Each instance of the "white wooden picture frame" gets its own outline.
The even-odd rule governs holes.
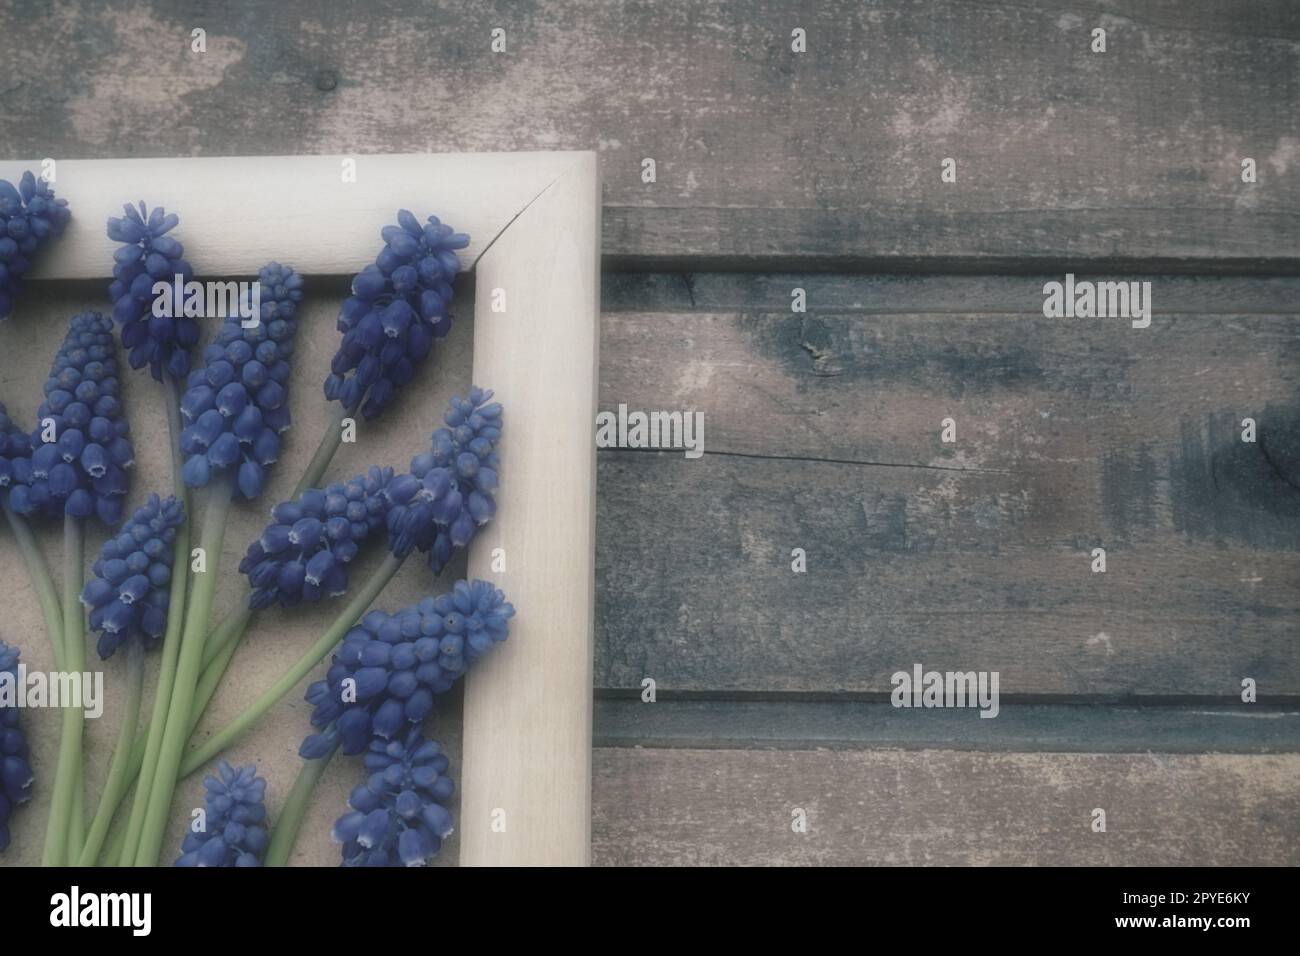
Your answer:
[[[594,421],[597,383],[601,195],[596,157],[592,152],[260,157],[57,161],[54,188],[74,212],[64,236],[41,254],[30,279],[108,279],[113,259],[104,224],[132,197],[182,212],[184,237],[204,236],[203,276],[252,276],[264,262],[292,254],[292,265],[305,276],[352,275],[371,259],[382,227],[403,207],[431,211],[472,238],[461,260],[476,275],[473,382],[493,389],[506,410],[497,516],[471,543],[468,575],[494,581],[517,608],[509,640],[466,677],[460,819],[461,865],[586,865],[590,859],[595,483]],[[0,177],[16,182],[25,169],[42,170],[37,161],[0,162]],[[492,570],[494,552],[505,556],[505,571]]]

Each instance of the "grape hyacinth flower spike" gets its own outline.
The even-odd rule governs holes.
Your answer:
[[[369,776],[366,783],[353,790],[348,801],[349,811],[337,820],[332,831],[334,840],[342,844],[342,866],[424,866],[439,852],[443,840],[453,832],[453,819],[447,805],[454,791],[454,783],[446,774],[450,764],[439,743],[423,737],[417,725],[401,737],[390,740],[374,738],[363,761]]]
[[[131,516],[119,533],[106,541],[92,568],[93,577],[83,589],[80,601],[89,608],[89,629],[99,632],[97,647],[100,658],[107,660],[128,639],[137,638],[147,650],[156,646],[166,630],[176,529],[184,519],[183,507],[173,496],[161,501],[155,493]]]
[[[409,210],[399,210],[398,225],[385,226],[381,233],[385,245],[374,262],[353,278],[352,295],[342,304],[336,326],[344,335],[331,364],[331,373],[324,384],[325,398],[338,401],[349,414],[359,409],[367,419],[381,413],[396,392],[411,379],[416,366],[430,353],[435,340],[444,337],[452,326],[448,308],[452,298],[452,283],[461,266],[455,251],[466,247],[470,239],[431,215],[423,226]]]
[[[133,449],[119,391],[116,347],[111,320],[93,311],[74,316],[44,387],[45,399],[38,411],[38,425],[31,435],[31,457],[13,462],[15,480],[9,491],[9,504],[16,513],[85,518],[93,514],[109,526],[120,521],[129,484],[127,469],[133,464]]]
[[[391,551],[401,558],[415,549],[427,552],[434,575],[439,574],[455,550],[468,544],[479,528],[494,516],[499,464],[497,448],[502,430],[502,404],[490,401],[493,392],[473,386],[468,395],[453,398],[444,417],[446,426],[433,432],[430,450],[412,459],[410,472],[395,477],[387,489],[392,506],[388,518]]]
[[[360,753],[372,735],[388,739],[409,725],[417,725],[431,713],[436,696],[447,692],[469,667],[508,637],[508,621],[516,612],[502,592],[486,581],[458,581],[451,592],[426,598],[393,614],[372,610],[344,636],[325,679],[309,685],[305,699],[315,706],[310,721],[323,732],[309,736],[300,749],[300,756],[310,759],[328,754],[339,741],[345,754]]]
[[[393,468],[371,467],[368,471],[345,482],[334,483],[323,489],[307,489],[295,500],[280,503],[271,510],[273,520],[249,547],[238,569],[248,577],[252,591],[248,606],[258,610],[276,604],[287,607],[345,593],[348,586],[348,566],[359,551],[359,546],[385,525],[388,501],[383,492],[393,476]]]
[[[0,321],[8,317],[21,291],[21,280],[30,267],[32,260],[41,248],[61,235],[70,217],[66,200],[55,198],[54,191],[45,180],[35,178],[30,171],[25,171],[17,187],[8,181],[0,179]]]
[[[181,401],[181,414],[185,424],[179,440],[185,460],[181,475],[189,487],[205,487],[213,476],[237,467],[237,489],[247,499],[256,498],[262,492],[267,467],[278,459],[282,433],[291,426],[287,392],[296,326],[296,305],[302,298],[302,277],[289,268],[273,262],[260,270],[261,301],[259,321],[247,328],[238,316],[225,318],[215,341],[204,349],[205,367],[190,372]]]
[[[29,799],[34,775],[28,756],[28,746],[21,724],[19,707],[0,704],[0,854],[6,850],[10,842],[9,822],[15,808]],[[18,681],[19,650],[0,641],[0,682]]]
[[[0,401],[0,507],[5,503],[9,489],[15,482],[17,473],[30,474],[31,443],[28,435],[9,417],[4,404]]]
[[[179,217],[157,206],[150,213],[142,200],[137,208],[130,204],[124,205],[125,217],[108,219],[107,238],[122,244],[114,252],[113,280],[108,291],[113,307],[113,317],[122,327],[122,339],[131,367],[138,369],[148,364],[154,378],[161,381],[165,371],[177,380],[183,380],[190,367],[190,351],[199,339],[199,327],[194,317],[181,314],[181,309],[173,307],[170,316],[154,316],[154,284],[161,281],[172,287],[178,275],[182,284],[193,279],[193,270],[185,259],[183,245],[168,233],[179,223]]]
[[[178,867],[258,867],[270,841],[266,826],[265,792],[266,781],[256,775],[255,766],[249,765],[235,769],[223,760],[218,767],[218,775],[204,778],[205,796],[205,823],[200,832],[189,831],[182,844],[182,853],[174,865]]]

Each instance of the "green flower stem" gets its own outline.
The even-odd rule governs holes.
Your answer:
[[[285,867],[292,852],[313,792],[337,749],[337,745],[322,757],[304,761],[293,787],[276,821],[269,846],[263,863],[263,867]]]
[[[346,633],[362,616],[401,567],[403,559],[388,554],[380,566],[325,632],[291,668],[236,718],[186,755],[180,766],[180,777],[187,776],[218,755],[291,690],[336,646]]]
[[[181,425],[178,382],[167,374],[163,383],[164,399],[167,410],[172,466],[173,494],[184,509],[185,521],[178,527],[174,544],[167,626],[162,649],[157,687],[147,734],[137,738],[131,752],[127,783],[139,777],[121,850],[118,855],[110,855],[109,860],[118,865],[131,865],[138,849],[147,811],[149,797],[162,745],[167,715],[170,706],[179,660],[189,578],[191,529],[193,525],[188,489],[182,478],[183,459],[180,450]]]
[[[76,778],[73,789],[73,803],[69,823],[69,865],[74,864],[79,857],[86,832],[86,818],[84,772],[84,754],[76,769]],[[84,724],[82,738],[84,746]]]
[[[135,866],[155,866],[158,861],[177,779],[177,771],[185,743],[189,736],[194,693],[203,654],[203,647],[209,624],[224,536],[232,501],[233,478],[228,472],[215,477],[211,482],[199,542],[206,564],[206,570],[196,577],[187,610],[175,680],[169,705],[156,770],[149,787],[148,807],[135,860]]]
[[[64,517],[64,527],[64,652],[68,661],[68,670],[76,674],[86,674],[86,608],[81,601],[82,586],[86,584],[86,520]],[[68,861],[70,865],[81,857],[82,844],[86,842],[86,766],[82,759],[82,745],[86,735],[86,710],[78,706],[64,712],[72,714],[73,738],[73,803],[68,815]]]
[[[209,654],[209,645],[205,641],[205,651],[200,677],[196,686],[191,725],[191,735],[200,721],[226,669],[246,630],[249,618],[237,612],[228,616],[226,621],[233,624],[238,620],[239,628],[230,627],[224,636],[216,629],[208,636],[207,642],[217,641],[217,647]],[[127,783],[133,782],[141,771],[147,757],[147,746],[146,733],[142,731],[135,739],[129,758]],[[161,714],[156,714],[156,723],[151,723],[148,729],[149,738],[156,736],[161,743],[161,730],[155,736],[153,730],[155,725],[161,727],[165,721],[166,705],[164,701]],[[156,751],[152,759],[156,763]],[[174,659],[172,670],[174,676]]]
[[[252,612],[236,611],[229,615],[218,628],[213,630],[206,639],[200,677],[196,686],[191,725],[191,734],[200,721],[225,671],[247,628]],[[135,779],[146,760],[146,736],[143,732],[136,737],[129,759],[128,783]],[[152,738],[154,725],[161,727],[165,720],[166,703],[161,714],[156,714],[156,723],[150,723],[149,732]],[[161,741],[161,730],[156,737]],[[156,752],[153,759],[156,764]]]
[[[237,608],[226,616],[209,635],[205,643],[202,665],[206,673],[213,661],[232,644],[237,645],[247,629],[255,612],[244,599]]]
[[[125,827],[118,827],[113,833],[111,840],[109,840],[106,851],[96,865],[101,866],[120,866],[119,861],[122,857],[127,834]]]
[[[71,863],[70,847],[74,847],[79,858],[84,820],[74,820],[75,791],[80,779],[81,748],[84,714],[79,701],[63,705],[60,745],[42,860],[43,866],[63,866]],[[64,578],[63,611],[64,631],[62,641],[64,656],[62,671],[80,675],[84,670],[84,610],[79,602],[84,572],[84,522],[80,519],[65,515],[63,560]]]
[[[64,647],[69,672],[81,674],[86,673],[85,609],[80,600],[85,575],[85,520],[64,516],[64,591],[62,597],[64,625]],[[86,824],[85,811],[83,749],[85,719],[84,710],[79,704],[65,711],[65,726],[74,729],[71,738],[72,800],[68,815],[68,836],[67,861],[72,865],[79,857],[85,837]]]
[[[133,638],[128,640],[127,657],[127,693],[122,723],[102,796],[79,859],[80,866],[93,866],[98,858],[115,812],[129,783],[127,773],[131,746],[135,736],[141,705],[144,675],[144,649],[141,639]]]
[[[51,643],[54,668],[59,671],[65,670],[63,647],[63,617],[58,594],[46,560],[26,520],[12,511],[6,502],[2,505],[5,516],[18,544],[42,610],[48,637]]]
[[[129,756],[126,784],[139,779],[122,845],[125,856],[108,858],[118,865],[130,865],[137,851],[146,816],[150,791],[161,751],[166,720],[174,687],[180,653],[189,563],[189,520],[178,526],[174,544],[173,569],[169,600],[168,620],[162,648],[159,674],[148,732],[137,735]],[[125,795],[125,786],[119,800]]]
[[[151,766],[156,765],[157,751],[154,740],[160,745],[170,694],[171,684],[174,678],[183,615],[178,615],[174,628],[169,613],[169,627],[163,647],[164,676],[169,675],[166,694],[155,699],[154,714],[148,726],[135,737],[128,762],[128,785],[140,774],[148,756]],[[233,637],[237,646],[249,619],[237,612],[228,616],[206,639],[200,679],[196,690],[195,715],[193,723],[197,724],[229,660],[230,654],[223,655],[223,662],[218,671],[210,665]],[[188,560],[188,529],[182,528],[185,538],[183,548],[179,540],[174,561]],[[172,607],[180,606],[185,597],[173,595],[175,602]],[[205,682],[213,684],[206,695],[202,692]],[[237,633],[234,626],[237,622],[241,626]],[[178,586],[173,578],[173,592]]]
[[[206,668],[201,676],[196,688],[190,732],[191,736],[200,722],[242,639],[244,631],[242,629],[222,648],[220,652]]]
[[[340,403],[304,473],[295,487],[293,494],[295,498],[310,488],[318,487],[341,442],[342,434],[342,423],[347,413]]]

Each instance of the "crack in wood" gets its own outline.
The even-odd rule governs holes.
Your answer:
[[[1007,470],[943,466],[912,463],[873,461],[869,460],[792,455],[766,454],[725,450],[716,450],[706,449],[705,456],[714,456],[744,458],[749,459],[857,466],[926,470],[978,474],[989,474],[1012,475],[1017,473]],[[661,454],[680,454],[682,449],[626,448],[600,448],[598,452],[604,454],[622,452]]]

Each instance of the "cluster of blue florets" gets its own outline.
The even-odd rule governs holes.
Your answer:
[[[439,574],[456,549],[464,547],[494,514],[499,465],[497,448],[502,432],[502,404],[491,401],[492,391],[473,387],[468,396],[453,398],[444,418],[446,425],[432,434],[431,449],[412,459],[410,472],[395,477],[387,490],[392,506],[388,514],[389,549],[401,558],[415,548],[428,553],[432,572]]]
[[[0,401],[0,506],[5,503],[9,489],[15,480],[15,468],[21,469],[27,466],[15,463],[29,461],[31,454],[31,444],[28,434],[10,418],[4,405]]]
[[[319,601],[323,595],[337,596],[347,591],[349,566],[362,543],[384,525],[388,506],[384,491],[394,472],[391,468],[371,467],[366,473],[321,489],[307,489],[295,500],[277,504],[272,510],[272,521],[248,549],[238,569],[247,576],[253,592],[249,599],[250,606],[258,609],[277,604],[284,607]]]
[[[434,341],[445,336],[452,325],[448,309],[452,296],[452,282],[461,266],[455,251],[466,247],[470,239],[431,216],[423,227],[408,210],[398,212],[399,224],[385,227],[381,233],[385,246],[374,262],[354,277],[351,295],[342,305],[336,327],[344,334],[323,389],[328,400],[338,400],[349,413],[359,409],[367,419],[380,414],[395,392],[410,381],[416,366],[430,353]]]
[[[325,679],[309,685],[305,699],[314,705],[311,723],[324,731],[306,738],[299,753],[306,758],[321,756],[340,743],[345,754],[359,754],[373,734],[389,739],[408,725],[420,723],[432,710],[435,696],[447,692],[469,667],[508,636],[508,622],[515,612],[500,590],[486,581],[458,582],[450,593],[428,597],[393,614],[372,610],[344,636]]]
[[[178,867],[259,867],[269,842],[266,820],[265,795],[266,781],[257,775],[254,766],[249,765],[236,769],[223,760],[218,767],[218,775],[205,778],[205,816],[203,829],[199,832],[189,831],[182,844],[182,854],[174,863]]]
[[[334,823],[333,838],[342,844],[342,865],[346,867],[371,866],[423,866],[439,852],[443,840],[453,832],[452,816],[447,806],[454,792],[454,782],[446,775],[450,762],[437,742],[424,738],[418,727],[412,727],[405,735],[388,740],[377,738],[371,741],[363,762],[369,774],[367,782],[352,791],[348,803],[350,810]]]
[[[147,650],[155,646],[166,630],[176,530],[184,519],[184,507],[172,496],[163,501],[155,494],[129,518],[119,533],[105,542],[92,568],[93,577],[84,587],[80,601],[89,608],[89,628],[99,632],[97,649],[101,659],[109,659],[120,645],[132,638],[139,639]]]
[[[28,744],[21,725],[19,707],[0,704],[0,852],[5,851],[10,843],[9,821],[15,808],[29,799],[34,775],[29,760]],[[0,641],[0,675],[9,675],[9,679],[16,682],[19,657],[19,650]]]
[[[113,317],[122,327],[122,340],[131,366],[138,369],[148,364],[155,379],[161,380],[164,370],[173,378],[181,381],[189,371],[190,351],[199,339],[199,326],[194,317],[184,315],[180,309],[173,308],[170,315],[155,315],[153,305],[157,297],[153,290],[156,282],[166,282],[171,288],[178,280],[183,284],[193,279],[193,270],[185,259],[183,245],[168,233],[179,223],[179,217],[158,207],[149,213],[143,200],[138,206],[124,205],[125,217],[108,219],[107,234],[112,241],[123,243],[114,252],[113,280],[108,293],[113,305]]]
[[[44,179],[37,179],[28,171],[23,174],[17,187],[8,181],[0,179],[0,321],[8,317],[21,291],[21,280],[30,267],[32,259],[42,246],[60,236],[70,218],[66,200],[56,199],[53,190]]]
[[[16,513],[84,518],[93,514],[110,526],[120,521],[129,484],[127,470],[134,461],[128,423],[120,400],[116,348],[111,320],[93,311],[74,316],[44,387],[45,398],[38,411],[38,426],[30,435],[31,457],[11,459],[10,505]]]
[[[179,442],[185,459],[181,475],[189,487],[205,487],[214,475],[238,466],[236,486],[246,499],[256,498],[263,489],[267,467],[278,459],[282,433],[291,425],[288,400],[289,366],[297,324],[294,313],[302,295],[302,278],[291,269],[272,262],[260,271],[261,295],[260,320],[246,328],[239,316],[226,317],[214,342],[204,349],[205,367],[190,372],[180,406],[185,425]]]

